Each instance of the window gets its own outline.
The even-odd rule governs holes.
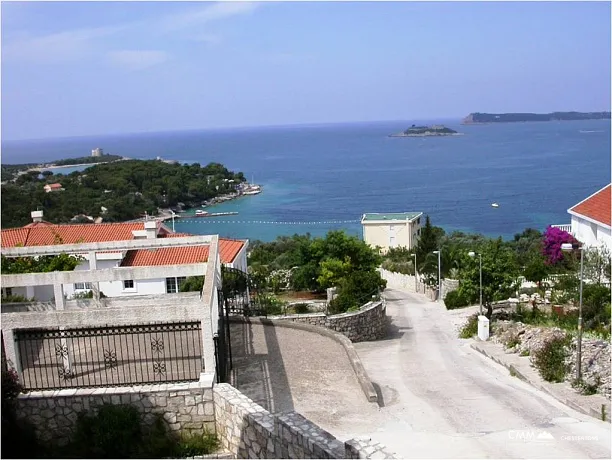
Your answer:
[[[132,280],[123,280],[123,285],[124,289],[133,289],[135,288],[134,281]]]
[[[174,277],[170,278],[166,278],[166,292],[169,293],[175,293],[180,292],[180,288],[183,283],[186,279],[186,277]]]
[[[9,297],[13,295],[12,289],[10,286],[9,288],[5,288],[3,289],[5,298],[6,297]]]
[[[74,283],[74,289],[77,290],[90,290],[93,288],[92,283],[86,282],[84,283]]]
[[[419,217],[416,222],[417,225],[420,225],[420,217]]]

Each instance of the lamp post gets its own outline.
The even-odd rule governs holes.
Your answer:
[[[580,249],[580,277],[579,300],[578,334],[577,343],[577,351],[576,374],[576,379],[581,379],[581,364],[582,332],[582,325],[583,321],[582,317],[583,295],[583,262],[584,250],[583,246],[574,245],[571,243],[564,243],[560,246],[562,251],[571,251],[575,249]]]
[[[441,251],[439,250],[435,250],[437,251],[433,251],[433,253],[438,255],[438,300],[441,300]]]
[[[175,232],[175,213],[174,211],[170,209],[170,210],[172,217],[172,231]]]
[[[414,259],[414,264],[415,282],[415,293],[418,292],[417,275],[417,256],[416,251],[413,255]]]
[[[482,309],[483,305],[482,298],[482,254],[480,253],[476,254],[474,251],[471,251],[467,254],[471,257],[475,257],[477,255],[479,256],[479,266],[480,286],[480,299],[479,303],[480,307],[480,314],[481,316],[483,312]]]

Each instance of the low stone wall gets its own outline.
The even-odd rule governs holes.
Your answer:
[[[384,301],[376,301],[363,305],[359,311],[327,316],[323,313],[304,314],[280,316],[271,316],[270,319],[305,323],[326,328],[343,334],[353,342],[372,341],[384,338],[386,334],[386,306]]]
[[[98,408],[104,404],[129,404],[135,406],[143,415],[144,424],[152,424],[155,419],[155,414],[162,414],[171,431],[215,431],[214,407],[211,375],[209,379],[203,379],[199,382],[174,384],[149,385],[125,387],[78,389],[67,389],[52,391],[37,391],[19,395],[17,402],[17,413],[19,418],[26,418],[34,427],[40,439],[44,441],[52,440],[61,444],[65,444],[75,428],[78,414],[82,412],[96,413]]]
[[[415,276],[394,272],[393,272],[380,268],[378,270],[382,278],[387,281],[387,288],[392,289],[398,289],[425,295],[429,300],[434,301],[436,300],[437,292],[436,288],[430,287],[418,280],[417,279],[415,285]],[[445,289],[444,281],[454,281],[452,280],[443,280],[442,287],[443,287],[442,296],[444,298],[446,292],[450,292]]]
[[[228,384],[219,384],[214,387],[215,417],[217,421],[217,435],[221,443],[222,448],[239,458],[311,458],[324,459],[357,458],[370,458],[362,449],[359,441],[351,440],[345,444],[298,413],[290,412],[273,415]],[[391,456],[384,458],[395,458]]]

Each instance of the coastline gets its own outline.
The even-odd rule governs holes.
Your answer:
[[[92,166],[111,163],[118,161],[122,161],[131,160],[132,158],[127,157],[123,157],[120,159],[112,162],[104,161],[93,163],[83,163],[66,165],[46,164],[41,164],[35,167],[25,170],[19,172],[22,173],[27,173],[31,171],[39,171],[57,169],[69,168],[85,166],[89,167]]]
[[[412,134],[399,133],[395,134],[392,134],[387,137],[443,137],[460,136],[465,134],[463,133],[432,133]]]

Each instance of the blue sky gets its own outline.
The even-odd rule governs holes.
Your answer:
[[[20,139],[138,132],[309,123],[450,118],[464,116],[473,111],[496,112],[575,110],[610,110],[610,3],[429,2],[353,3],[303,2],[267,3],[149,2],[2,2],[2,139]]]

